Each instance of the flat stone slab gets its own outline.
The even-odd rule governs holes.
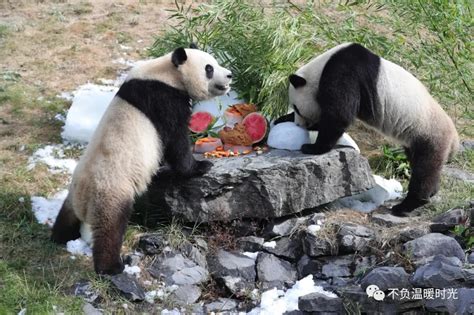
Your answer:
[[[149,193],[153,206],[161,210],[170,211],[172,214],[193,222],[223,221],[241,218],[274,218],[296,213],[331,202],[341,197],[352,195],[372,188],[375,184],[368,161],[353,149],[338,149],[323,155],[305,155],[298,151],[274,150],[258,156],[252,155],[211,160],[214,164],[210,172],[201,177],[181,180],[164,169],[158,174],[150,188]]]

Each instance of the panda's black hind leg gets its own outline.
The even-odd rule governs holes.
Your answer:
[[[94,267],[97,274],[107,274],[112,275],[122,273],[124,266],[120,254],[124,236],[128,222],[132,209],[133,201],[123,201],[119,204],[113,203],[102,204],[96,213],[95,222],[92,227],[93,233],[93,253]]]
[[[76,216],[72,207],[69,203],[68,199],[66,199],[63,204],[58,215],[54,224],[52,230],[51,240],[57,243],[62,244],[66,244],[69,240],[74,240],[80,237],[80,228],[81,222]]]
[[[442,167],[444,163],[443,152],[443,148],[435,146],[427,141],[417,141],[412,145],[410,149],[406,148],[407,156],[411,166],[411,177],[406,198],[399,204],[392,207],[392,214],[399,216],[404,216],[415,209],[430,202],[430,197],[438,193]]]

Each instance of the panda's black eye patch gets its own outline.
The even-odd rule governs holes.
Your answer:
[[[214,73],[214,69],[213,66],[208,64],[208,65],[205,66],[206,76],[209,80],[210,79],[212,78]]]

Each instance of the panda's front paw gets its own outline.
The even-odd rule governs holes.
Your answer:
[[[320,148],[315,144],[304,144],[301,148],[302,153],[307,154],[320,155],[326,153],[330,151],[330,149],[326,149]]]
[[[198,176],[200,176],[206,173],[212,168],[213,164],[212,162],[206,160],[202,160],[200,161],[196,161],[193,171],[193,175]]]

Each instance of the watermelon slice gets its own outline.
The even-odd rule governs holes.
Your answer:
[[[207,130],[215,121],[214,117],[208,112],[203,111],[199,112],[192,113],[188,126],[191,132],[196,133],[201,133]]]
[[[267,134],[268,127],[268,123],[265,117],[261,114],[257,112],[254,112],[249,114],[244,118],[242,122],[248,134],[251,138],[253,144],[261,142]]]

